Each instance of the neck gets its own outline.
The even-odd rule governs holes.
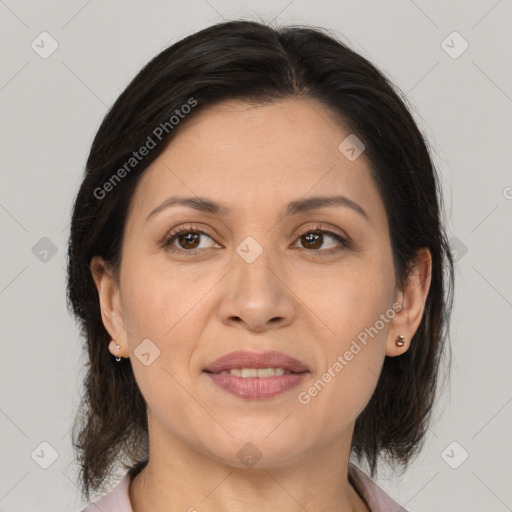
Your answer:
[[[301,457],[277,466],[244,468],[235,467],[177,443],[171,450],[151,449],[148,465],[131,481],[129,492],[133,512],[170,512],[174,511],[207,512],[222,510],[226,512],[243,510],[263,512],[279,510],[285,512],[318,512],[367,512],[368,508],[348,481],[347,474],[349,453],[340,446],[326,445],[322,448],[315,447],[314,453],[304,453]],[[347,444],[340,440],[339,445]]]

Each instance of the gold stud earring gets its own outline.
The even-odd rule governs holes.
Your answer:
[[[401,347],[405,345],[405,339],[402,335],[398,335],[395,341],[396,345],[397,346]]]

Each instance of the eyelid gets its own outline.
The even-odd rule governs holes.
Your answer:
[[[347,243],[350,239],[347,234],[340,230],[317,222],[313,228],[309,225],[304,228],[300,230],[297,236],[301,236],[307,233],[313,232],[320,231],[324,233],[331,233],[347,240]]]

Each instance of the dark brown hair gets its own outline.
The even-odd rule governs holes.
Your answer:
[[[419,248],[428,247],[432,256],[432,278],[422,320],[408,350],[399,357],[386,357],[376,390],[356,422],[351,451],[357,459],[368,461],[372,478],[376,473],[378,459],[385,455],[388,462],[405,468],[421,447],[429,423],[444,352],[453,297],[453,262],[443,225],[441,186],[425,140],[408,109],[405,95],[375,66],[323,29],[299,26],[272,27],[252,21],[232,21],[208,27],[170,46],[146,64],[125,89],[105,117],[93,141],[82,182],[73,207],[68,253],[67,297],[69,306],[78,319],[88,358],[84,392],[73,430],[73,443],[78,457],[83,495],[87,501],[93,492],[107,490],[115,463],[121,461],[133,477],[148,461],[148,434],[145,402],[136,383],[129,358],[117,363],[108,350],[110,337],[102,322],[98,295],[89,266],[93,255],[104,257],[118,279],[127,208],[139,180],[148,166],[161,154],[178,129],[205,106],[233,98],[257,104],[289,98],[316,98],[364,143],[372,174],[385,205],[388,218],[397,284],[403,290]],[[156,147],[114,182],[113,178],[139,148],[146,144],[156,128],[164,126]],[[191,112],[175,126],[168,121],[192,99],[197,103]]]

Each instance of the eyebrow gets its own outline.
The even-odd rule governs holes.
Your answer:
[[[283,216],[290,216],[327,207],[339,206],[350,208],[365,218],[371,224],[370,217],[360,205],[347,197],[340,195],[334,196],[318,196],[301,199],[290,202],[285,208]],[[209,213],[220,216],[225,216],[231,213],[230,208],[203,197],[180,197],[174,196],[167,199],[162,203],[150,212],[146,219],[146,222],[155,215],[166,209],[177,206],[184,206],[202,212]]]

